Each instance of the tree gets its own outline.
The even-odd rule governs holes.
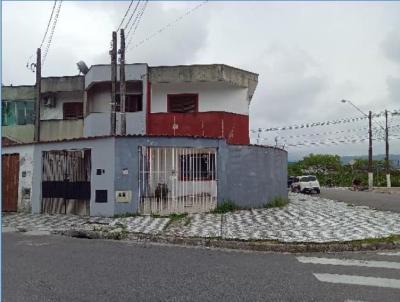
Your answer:
[[[341,166],[340,157],[337,155],[321,154],[311,154],[308,156],[304,157],[301,163],[305,170],[314,171],[314,173],[318,173],[337,172],[341,169]]]

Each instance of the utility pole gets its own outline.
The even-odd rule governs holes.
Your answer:
[[[121,135],[124,136],[126,135],[126,120],[125,107],[126,91],[125,70],[125,40],[124,29],[120,29],[120,51],[119,49],[120,56],[120,101],[121,123]]]
[[[372,157],[372,113],[373,112],[369,111],[368,120],[369,118],[369,141],[368,160],[368,186],[370,190],[373,188],[373,176]]]
[[[390,188],[391,186],[390,170],[389,155],[389,139],[388,120],[388,112],[389,111],[385,110],[385,122],[386,120],[385,127],[385,142],[386,144],[385,149],[386,153],[385,158],[386,178],[387,187]]]
[[[110,133],[112,136],[116,134],[116,95],[117,73],[117,34],[114,30],[112,33],[112,48],[110,52],[111,58],[111,84],[112,88],[111,95],[111,129]]]
[[[36,83],[35,90],[36,88],[35,94],[36,92],[35,113],[35,122],[34,137],[34,141],[39,143],[40,139],[40,116],[41,88],[41,49],[39,48],[37,49],[36,68]]]

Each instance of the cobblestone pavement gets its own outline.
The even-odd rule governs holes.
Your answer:
[[[85,217],[73,215],[60,215],[62,214],[52,215],[29,214],[21,213],[3,215],[2,222],[3,227],[27,231],[61,231],[73,229],[91,230],[96,225],[114,226],[120,224],[125,225],[128,231],[137,233],[156,234],[163,231],[169,220],[168,218],[154,218],[150,216],[144,216],[120,218],[89,217]]]
[[[152,234],[164,234],[185,237],[221,237],[225,239],[256,240],[277,240],[283,242],[326,242],[360,240],[360,239],[385,237],[395,234],[400,234],[400,213],[379,211],[359,206],[350,206],[342,202],[338,202],[314,196],[289,193],[290,204],[283,208],[262,209],[246,210],[223,214],[190,214],[179,223],[172,224],[168,228],[169,218],[156,218],[149,216],[144,216],[121,218],[84,217],[69,215],[40,215],[19,213],[3,215],[2,226],[17,229],[47,231],[59,231],[71,229],[91,230],[94,225],[104,225],[111,226],[123,224],[129,232]]]
[[[191,223],[171,232],[181,236],[212,237],[221,236],[226,239],[257,240],[278,240],[284,242],[325,242],[358,240],[368,238],[376,238],[385,237],[395,234],[400,234],[400,214],[396,213],[379,211],[359,206],[349,206],[344,203],[307,195],[297,194],[289,194],[290,203],[286,208],[257,209],[224,214],[222,218],[218,215],[193,214],[189,216]]]

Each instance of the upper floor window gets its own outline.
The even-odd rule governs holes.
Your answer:
[[[78,119],[83,118],[83,103],[81,102],[69,102],[67,103],[63,103],[63,119]]]
[[[34,101],[2,101],[2,126],[22,125],[33,124],[34,122]]]
[[[128,112],[135,112],[142,111],[142,95],[136,94],[128,94],[127,96],[126,94],[125,105],[125,111]]]
[[[142,98],[142,94],[126,94],[125,99],[125,112],[135,112],[142,111],[143,109]],[[116,96],[116,104],[117,102],[116,111],[120,113],[120,96],[119,92]]]
[[[198,112],[198,94],[168,94],[167,98],[168,106],[168,112],[179,113]]]

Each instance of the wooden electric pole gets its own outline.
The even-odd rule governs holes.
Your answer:
[[[111,90],[112,88],[111,95],[111,129],[110,134],[115,136],[116,132],[116,104],[117,106],[116,98],[117,72],[117,34],[114,30],[112,33],[112,48],[110,52],[111,58]]]
[[[34,141],[39,143],[40,139],[40,117],[41,89],[41,49],[39,48],[37,49],[36,68],[36,79],[35,92],[36,96],[35,105],[35,120],[34,137]]]
[[[390,172],[389,153],[389,140],[388,121],[388,112],[389,111],[385,110],[385,151],[386,151],[385,156],[386,179],[387,187],[390,188],[391,186]]]
[[[126,135],[126,120],[125,107],[126,91],[125,70],[125,42],[124,29],[121,29],[120,32],[120,86],[120,102],[121,124],[121,135],[124,136]]]
[[[369,118],[369,140],[368,159],[368,186],[370,190],[373,188],[373,175],[372,156],[372,113],[373,112],[369,111],[368,120]]]

